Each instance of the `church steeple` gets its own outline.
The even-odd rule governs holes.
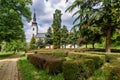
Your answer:
[[[32,25],[33,34],[35,37],[38,33],[38,28],[36,18],[35,8],[34,10],[33,18]]]
[[[33,21],[37,22],[36,21],[36,17],[35,8],[34,10]]]

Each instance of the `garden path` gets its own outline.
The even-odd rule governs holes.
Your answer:
[[[13,56],[5,59],[1,59],[0,62],[0,80],[18,80],[18,70],[17,63],[18,57],[17,56]]]

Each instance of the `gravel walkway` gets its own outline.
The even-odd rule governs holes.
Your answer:
[[[16,58],[12,57],[14,58],[9,58],[0,60],[0,80],[18,80],[18,73],[17,62],[18,58]]]

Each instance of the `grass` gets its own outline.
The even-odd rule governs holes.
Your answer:
[[[64,80],[63,75],[62,73],[57,75],[53,75],[47,74],[48,73],[44,70],[39,69],[31,64],[29,62],[26,58],[27,57],[23,57],[18,61],[18,65],[19,69],[22,79],[23,80]]]
[[[5,58],[13,55],[13,52],[0,52],[0,58]]]

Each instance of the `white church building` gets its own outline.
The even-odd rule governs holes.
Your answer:
[[[47,33],[38,33],[38,27],[36,19],[36,15],[35,11],[34,11],[32,23],[32,36],[34,36],[37,42],[39,39],[42,39],[44,42],[45,38],[45,34]]]
[[[45,35],[46,33],[38,33],[38,25],[36,20],[36,14],[34,10],[34,14],[33,14],[33,20],[32,20],[32,36],[34,36],[36,40],[36,43],[38,40],[40,40],[40,39],[42,40],[45,41]],[[78,45],[75,45],[75,46],[71,44],[68,44],[66,45],[66,48],[79,48],[79,46]],[[46,48],[53,48],[53,45],[46,46]],[[61,46],[61,48],[65,48],[65,46],[64,45]],[[50,46],[52,46],[50,47]],[[63,46],[63,47],[62,47]]]

